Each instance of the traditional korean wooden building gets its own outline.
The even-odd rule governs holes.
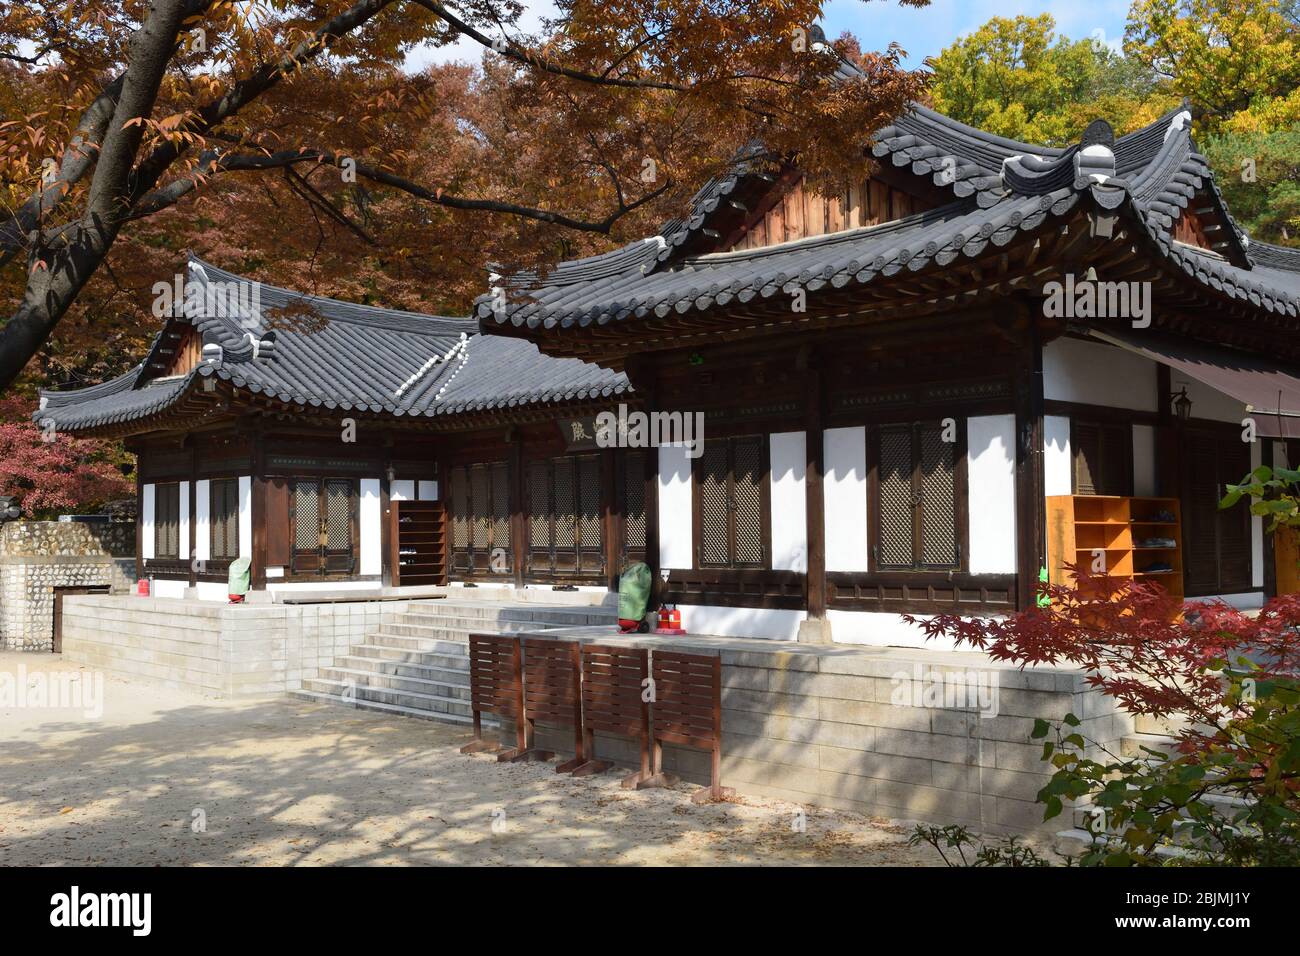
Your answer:
[[[646,559],[695,633],[891,644],[921,643],[899,615],[951,611],[987,615],[1026,606],[1064,539],[1046,517],[1065,497],[1078,495],[1076,551],[1114,553],[1125,573],[1173,582],[1187,594],[1255,604],[1277,583],[1271,550],[1257,518],[1216,508],[1222,486],[1261,462],[1296,461],[1287,444],[1300,425],[1300,252],[1251,241],[1233,221],[1181,110],[1118,139],[1102,121],[1066,150],[1015,142],[973,129],[918,106],[874,138],[877,173],[828,197],[806,189],[795,166],[778,175],[743,164],[699,192],[689,217],[606,255],[561,264],[542,279],[520,275],[480,298],[472,319],[400,314],[259,286],[260,306],[213,310],[202,295],[178,308],[139,367],[117,380],[77,392],[45,394],[39,417],[68,432],[123,438],[140,459],[140,571],[160,592],[220,598],[230,557],[251,556],[254,591],[403,585],[398,501],[427,499],[446,522],[442,576],[452,585],[611,588],[627,561]],[[603,448],[593,438],[598,413],[617,408],[704,415],[703,447]],[[193,260],[187,274],[196,286],[239,287],[246,280]],[[1120,542],[1110,499],[1147,522]]]

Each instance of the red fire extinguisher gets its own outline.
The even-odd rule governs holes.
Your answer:
[[[658,626],[655,633],[673,635],[681,635],[686,633],[682,625],[681,611],[675,606],[661,605],[658,614]]]
[[[150,580],[147,578],[139,578],[137,585],[137,592],[138,596],[150,596]]]

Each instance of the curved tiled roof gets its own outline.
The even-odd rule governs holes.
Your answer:
[[[625,376],[584,362],[544,356],[528,341],[482,337],[472,320],[387,310],[297,293],[257,283],[193,258],[187,268],[186,302],[167,326],[172,331],[191,325],[201,334],[205,345],[221,345],[221,359],[202,363],[185,375],[160,379],[147,373],[160,353],[165,332],[158,336],[147,360],[125,375],[104,384],[69,392],[44,392],[38,416],[66,429],[103,428],[147,418],[171,407],[200,378],[215,378],[251,395],[259,395],[303,408],[430,417],[532,404],[591,400],[630,392]],[[222,300],[214,296],[218,289],[228,294]]]
[[[1175,110],[1145,128],[1115,139],[1106,123],[1093,124],[1079,143],[1064,149],[1033,146],[985,133],[918,105],[877,134],[872,153],[950,190],[954,202],[941,208],[882,225],[737,252],[676,258],[662,249],[651,263],[649,239],[602,258],[598,270],[587,273],[589,259],[562,264],[549,278],[503,306],[486,296],[476,301],[475,312],[486,328],[509,325],[519,329],[567,329],[701,310],[801,286],[811,292],[825,285],[836,287],[977,255],[990,244],[1002,245],[1051,216],[1068,214],[1085,197],[1101,210],[1121,211],[1140,224],[1149,250],[1206,287],[1272,312],[1296,316],[1300,295],[1293,280],[1300,267],[1300,253],[1251,243],[1230,219],[1205,158],[1194,149],[1187,110]],[[1194,201],[1198,209],[1207,203],[1220,222],[1222,254],[1202,253],[1173,240],[1174,225]]]

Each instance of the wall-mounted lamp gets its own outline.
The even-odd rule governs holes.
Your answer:
[[[1187,393],[1185,385],[1179,392],[1172,396],[1172,402],[1173,410],[1177,418],[1181,422],[1185,422],[1189,420],[1192,403]]]
[[[388,482],[391,485],[394,481],[396,477],[396,472],[393,465],[389,464],[385,471],[385,475]]]

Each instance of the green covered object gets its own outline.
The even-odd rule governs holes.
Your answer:
[[[250,586],[250,573],[251,559],[247,557],[240,557],[231,561],[228,573],[228,594],[233,595],[246,595]]]
[[[640,621],[646,614],[651,593],[652,575],[648,566],[642,562],[637,562],[628,566],[621,575],[619,587],[619,608],[618,615],[621,620]]]

